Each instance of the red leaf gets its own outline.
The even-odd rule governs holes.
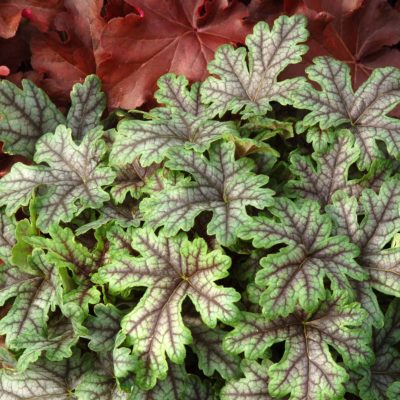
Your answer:
[[[42,31],[48,31],[56,14],[58,14],[63,8],[63,0],[2,0],[2,4],[0,6],[0,37],[7,38],[13,37],[16,33],[22,17],[29,19],[33,25]]]
[[[83,45],[79,38],[74,35],[69,38],[67,44],[62,41],[57,33],[49,33],[45,35],[35,35],[32,39],[31,45],[32,57],[31,63],[36,72],[44,74],[45,78],[40,85],[55,102],[60,105],[66,105],[69,101],[69,94],[73,84],[84,80],[85,76],[96,71],[95,60],[92,52]]]
[[[0,4],[0,37],[5,38],[10,38],[14,36],[18,28],[21,18],[21,14],[19,8],[11,4]]]
[[[67,11],[59,12],[54,21],[55,29],[62,34],[54,32],[34,35],[31,42],[32,60],[32,65],[35,71],[45,74],[46,78],[42,81],[41,85],[55,102],[61,105],[69,103],[69,93],[74,83],[83,81],[86,75],[96,72],[96,64],[95,57],[101,32],[105,23],[101,17],[102,0],[83,1],[65,0],[64,5]]]
[[[400,13],[395,10],[384,0],[364,0],[340,2],[334,2],[326,0],[315,1],[305,0],[305,2],[315,7],[315,3],[320,3],[320,7],[327,9],[334,17],[332,23],[327,26],[320,41],[329,54],[349,64],[352,70],[353,83],[356,89],[368,78],[374,68],[388,66],[388,65],[400,67],[400,51],[390,47],[400,43]],[[358,2],[362,7],[356,7]],[[343,4],[340,9],[337,4]],[[351,8],[350,3],[355,3]],[[332,7],[333,3],[337,5]]]
[[[150,98],[155,88],[157,79],[163,74],[170,72],[186,75],[192,81],[204,79],[207,74],[206,66],[217,47],[224,43],[233,43],[242,42],[251,29],[251,25],[244,22],[248,14],[245,5],[235,0],[172,0],[168,1],[152,0],[127,0],[127,3],[134,7],[136,11],[121,18],[113,18],[104,29],[101,39],[101,47],[102,53],[98,71],[108,93],[110,107],[134,108],[141,105]]]

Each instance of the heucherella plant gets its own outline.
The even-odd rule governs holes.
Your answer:
[[[394,68],[377,69],[355,93],[347,66],[331,58],[317,58],[307,70],[308,78],[294,76],[288,66],[302,62],[308,35],[305,16],[279,17],[273,26],[259,22],[246,40],[246,47],[221,46],[209,66],[210,76],[203,82],[190,83],[185,77],[168,74],[160,77],[155,96],[159,105],[149,110],[106,110],[106,99],[97,76],[90,76],[72,88],[70,109],[62,113],[36,85],[25,80],[20,88],[7,81],[0,82],[0,138],[7,153],[21,155],[27,161],[16,163],[0,183],[0,399],[153,400],[343,400],[397,400],[400,395],[400,136],[399,121],[392,112],[400,100],[400,71]]]

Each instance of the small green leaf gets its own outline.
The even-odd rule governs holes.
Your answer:
[[[100,125],[100,120],[103,112],[106,106],[106,99],[105,95],[101,90],[101,81],[96,75],[88,75],[83,83],[76,83],[73,87],[71,93],[71,107],[69,110],[66,120],[66,126],[72,130],[72,137],[77,141],[81,141],[87,132]]]

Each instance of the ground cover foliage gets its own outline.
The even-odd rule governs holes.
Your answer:
[[[0,82],[0,138],[7,154],[23,157],[0,181],[0,303],[2,310],[0,333],[5,338],[0,348],[0,399],[223,399],[287,399],[291,400],[360,399],[364,400],[399,399],[400,393],[400,246],[400,187],[399,182],[400,126],[395,109],[400,102],[400,70],[395,67],[376,68],[362,84],[358,84],[354,68],[339,60],[326,56],[315,57],[304,75],[300,71],[309,56],[307,18],[297,13],[276,18],[274,23],[258,22],[245,40],[245,46],[220,45],[208,63],[209,77],[190,85],[186,76],[169,73],[159,77],[155,97],[159,105],[153,108],[105,113],[107,102],[100,77],[91,74],[71,89],[69,109],[62,113],[44,91],[26,79],[20,88],[7,79]]]

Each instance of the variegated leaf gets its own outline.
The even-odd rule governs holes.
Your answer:
[[[211,103],[209,113],[222,115],[229,111],[236,113],[242,110],[244,117],[264,114],[271,109],[270,103],[274,101],[284,104],[291,104],[293,91],[302,87],[303,78],[295,78],[278,81],[278,76],[288,65],[300,62],[303,54],[307,52],[307,46],[301,44],[307,40],[308,35],[305,18],[301,15],[290,16],[282,16],[276,19],[271,30],[266,22],[259,22],[255,26],[252,34],[247,36],[245,43],[248,50],[244,47],[235,48],[230,45],[221,46],[216,52],[214,60],[207,65],[210,73],[219,77],[209,77],[204,83],[201,88],[202,101],[207,104]]]
[[[0,83],[0,139],[4,144],[4,151],[11,154],[18,154],[31,159],[34,155],[36,143],[41,136],[49,132],[53,132],[59,124],[65,123],[65,119],[63,115],[50,100],[47,95],[32,82],[25,80],[22,81],[22,90],[8,80],[2,80]]]
[[[5,317],[0,320],[0,333],[6,336],[6,342],[10,347],[19,348],[18,343],[18,339],[22,334],[39,335],[46,330],[46,326],[50,310],[54,310],[56,305],[62,304],[62,283],[57,268],[46,260],[44,254],[40,249],[36,249],[33,253],[31,263],[31,269],[32,273],[21,272],[18,268],[6,264],[0,265],[0,279],[2,280],[0,288],[0,305],[4,305],[5,301],[11,298],[15,298],[11,308]]]
[[[133,231],[132,246],[139,253],[140,257],[128,256],[124,250],[119,253],[113,253],[113,258],[109,265],[102,267],[99,272],[99,280],[108,283],[111,290],[118,293],[136,287],[147,287],[147,290],[135,308],[122,319],[122,331],[127,334],[133,345],[133,354],[139,358],[141,366],[137,371],[137,381],[141,387],[148,389],[155,386],[157,377],[165,378],[167,370],[166,354],[174,363],[181,363],[185,357],[185,344],[189,344],[192,340],[190,332],[183,322],[180,311],[183,300],[188,296],[199,312],[204,323],[210,327],[215,327],[217,320],[230,321],[235,319],[238,311],[233,303],[240,297],[235,290],[218,286],[213,282],[226,276],[230,263],[230,259],[217,250],[208,253],[205,241],[197,238],[192,243],[182,234],[169,239],[161,232],[158,237],[150,229],[138,229]]]
[[[360,395],[363,400],[381,400],[385,399],[392,400],[397,400],[398,391],[398,387],[400,383],[400,353],[397,346],[400,341],[400,303],[398,299],[394,299],[390,304],[386,313],[384,323],[384,327],[379,330],[374,330],[373,341],[373,349],[375,356],[375,362],[370,366],[357,370],[357,374],[361,374],[361,378],[358,383],[358,387]]]
[[[228,381],[221,391],[221,400],[234,400],[238,399],[249,400],[272,400],[272,398],[269,394],[268,389],[269,378],[268,373],[268,369],[272,363],[268,360],[266,358],[262,364],[260,364],[253,360],[243,360],[241,367],[245,377],[235,381],[229,379]]]
[[[188,400],[213,400],[215,399],[209,387],[202,383],[198,377],[187,373],[183,365],[178,365],[169,363],[167,377],[163,380],[158,382],[156,386],[152,389],[147,391],[142,390],[138,386],[134,386],[131,396],[131,400],[179,400],[183,399]]]
[[[16,231],[16,222],[14,216],[8,217],[4,212],[4,210],[0,210],[0,259],[4,262],[10,261],[12,254],[12,249],[16,242],[15,229]]]
[[[233,379],[240,376],[240,361],[239,357],[224,352],[222,345],[223,339],[227,333],[217,328],[211,329],[202,323],[201,319],[192,317],[185,317],[184,320],[185,325],[190,329],[193,340],[190,346],[195,354],[197,355],[199,368],[203,371],[206,376],[212,376],[215,371],[218,371],[221,376],[226,380]]]
[[[75,400],[76,398],[72,392],[81,377],[88,369],[90,365],[88,358],[81,357],[79,352],[75,351],[71,358],[58,362],[53,362],[42,359],[24,372],[19,372],[12,368],[8,368],[0,369],[0,400],[30,400],[34,399],[59,400]]]
[[[332,225],[328,216],[320,214],[319,205],[311,201],[305,201],[299,207],[286,198],[278,198],[271,211],[275,218],[271,219],[263,216],[255,217],[252,222],[243,226],[239,234],[243,239],[252,239],[254,247],[267,249],[278,244],[285,244],[285,247],[269,255],[261,260],[262,269],[256,274],[256,283],[260,288],[265,289],[260,298],[260,302],[266,315],[273,317],[281,315],[286,316],[295,310],[298,305],[307,312],[313,312],[325,297],[326,292],[324,279],[328,278],[331,284],[332,291],[338,295],[345,294],[351,298],[352,292],[348,277],[361,280],[368,276],[355,260],[359,253],[357,247],[349,242],[345,236],[335,236],[331,235]]]
[[[95,316],[90,315],[85,322],[85,327],[89,330],[86,336],[90,341],[88,345],[91,350],[98,352],[112,351],[115,346],[116,335],[120,329],[120,324],[123,313],[117,308],[111,304],[103,305],[105,304],[97,304],[94,308]]]
[[[75,389],[74,394],[78,400],[129,400],[130,396],[119,387],[114,377],[104,373],[101,371],[92,370],[84,375]]]
[[[28,204],[35,189],[40,188],[36,200],[38,215],[37,226],[43,231],[48,231],[50,225],[63,221],[69,221],[77,214],[86,208],[98,208],[109,199],[109,195],[101,187],[113,183],[115,175],[109,167],[98,166],[106,147],[101,140],[102,131],[92,131],[87,134],[78,147],[71,138],[71,131],[63,126],[59,126],[54,134],[47,134],[39,139],[34,159],[38,163],[45,163],[49,165],[39,165],[29,166],[19,163],[15,164],[10,173],[0,181],[0,205],[6,205],[6,212],[10,215],[20,207]]]
[[[301,156],[297,153],[292,154],[290,158],[291,166],[291,170],[297,179],[288,182],[286,187],[294,197],[309,199],[317,201],[323,206],[330,203],[334,193],[339,190],[344,190],[351,193],[351,184],[348,179],[349,168],[355,163],[359,156],[359,150],[353,145],[353,141],[350,135],[345,132],[341,132],[338,136],[336,141],[322,153],[314,152],[312,157],[305,156]]]
[[[144,214],[145,221],[152,227],[164,226],[165,232],[172,236],[180,230],[188,231],[193,225],[195,217],[203,211],[213,211],[213,216],[207,227],[208,235],[216,235],[217,240],[223,245],[230,245],[236,241],[238,228],[249,219],[245,206],[251,206],[261,209],[271,204],[271,197],[272,191],[263,187],[268,181],[268,176],[256,175],[251,172],[252,164],[250,160],[245,158],[236,161],[234,157],[234,143],[219,143],[210,150],[210,160],[204,156],[189,150],[175,150],[170,152],[170,161],[166,164],[169,168],[190,173],[196,181],[182,182],[175,186],[168,186],[162,191],[154,194],[148,199],[144,199],[141,203],[141,210]]]
[[[334,127],[346,127],[351,130],[355,138],[356,145],[361,151],[361,156],[359,160],[359,165],[362,169],[366,169],[374,159],[384,157],[379,149],[376,140],[384,141],[388,151],[391,155],[398,156],[400,152],[400,121],[386,115],[400,102],[400,70],[393,67],[375,69],[367,81],[354,94],[351,83],[350,70],[347,64],[328,57],[319,57],[314,60],[314,64],[306,69],[307,73],[310,79],[318,83],[322,90],[317,90],[310,84],[304,84],[296,94],[296,100],[295,105],[299,108],[307,109],[312,111],[304,118],[303,123],[307,126],[312,126],[318,124],[323,129]]]
[[[99,78],[94,75],[89,75],[82,84],[80,83],[75,84],[71,92],[71,107],[69,110],[66,120],[66,124],[72,131],[72,137],[77,141],[81,141],[87,132],[100,125],[100,120],[103,112],[106,106],[106,99],[105,95],[101,90],[101,83]]]
[[[225,346],[226,350],[236,353],[244,352],[247,359],[255,359],[265,356],[265,351],[275,343],[285,341],[285,352],[281,360],[270,367],[268,373],[270,380],[268,386],[270,395],[274,398],[289,395],[291,400],[319,399],[328,398],[343,398],[344,392],[344,384],[348,377],[345,369],[336,362],[330,348],[334,348],[342,357],[345,365],[349,367],[366,364],[370,359],[372,354],[368,344],[368,335],[360,328],[367,314],[355,303],[346,306],[341,300],[332,300],[323,304],[317,312],[310,316],[300,311],[285,318],[280,317],[272,321],[263,315],[257,314],[243,313],[243,321],[226,337]]]
[[[172,74],[168,74],[161,77],[158,83],[160,88],[156,94],[156,98],[167,107],[153,109],[152,120],[124,120],[118,126],[116,138],[111,154],[112,164],[121,166],[132,162],[136,157],[140,158],[141,165],[145,167],[163,161],[168,150],[172,148],[181,147],[192,149],[201,152],[205,151],[211,143],[226,135],[236,136],[238,132],[233,121],[223,122],[208,119],[204,106],[200,102],[200,83],[194,83],[189,91],[188,87],[188,80],[182,76],[178,77]]]
[[[32,334],[32,332],[21,334],[15,339],[15,346],[19,348],[25,349],[18,359],[17,368],[20,370],[24,370],[32,363],[36,361],[43,354],[45,354],[46,358],[51,361],[60,361],[71,357],[73,353],[71,347],[75,345],[79,339],[79,335],[69,320],[63,318],[60,320],[52,319],[44,330],[38,334]]]
[[[379,309],[372,287],[384,293],[400,297],[400,282],[399,278],[400,268],[400,248],[385,248],[399,230],[400,218],[400,187],[398,179],[394,178],[385,182],[378,193],[366,188],[362,193],[359,203],[355,197],[349,197],[342,194],[333,205],[329,206],[328,210],[335,222],[337,234],[348,236],[351,242],[358,246],[360,250],[360,256],[356,259],[370,278],[364,282],[358,282],[355,286],[357,290],[358,299],[369,312],[371,322],[378,326],[383,326],[383,316]],[[359,224],[360,212],[362,218]]]

